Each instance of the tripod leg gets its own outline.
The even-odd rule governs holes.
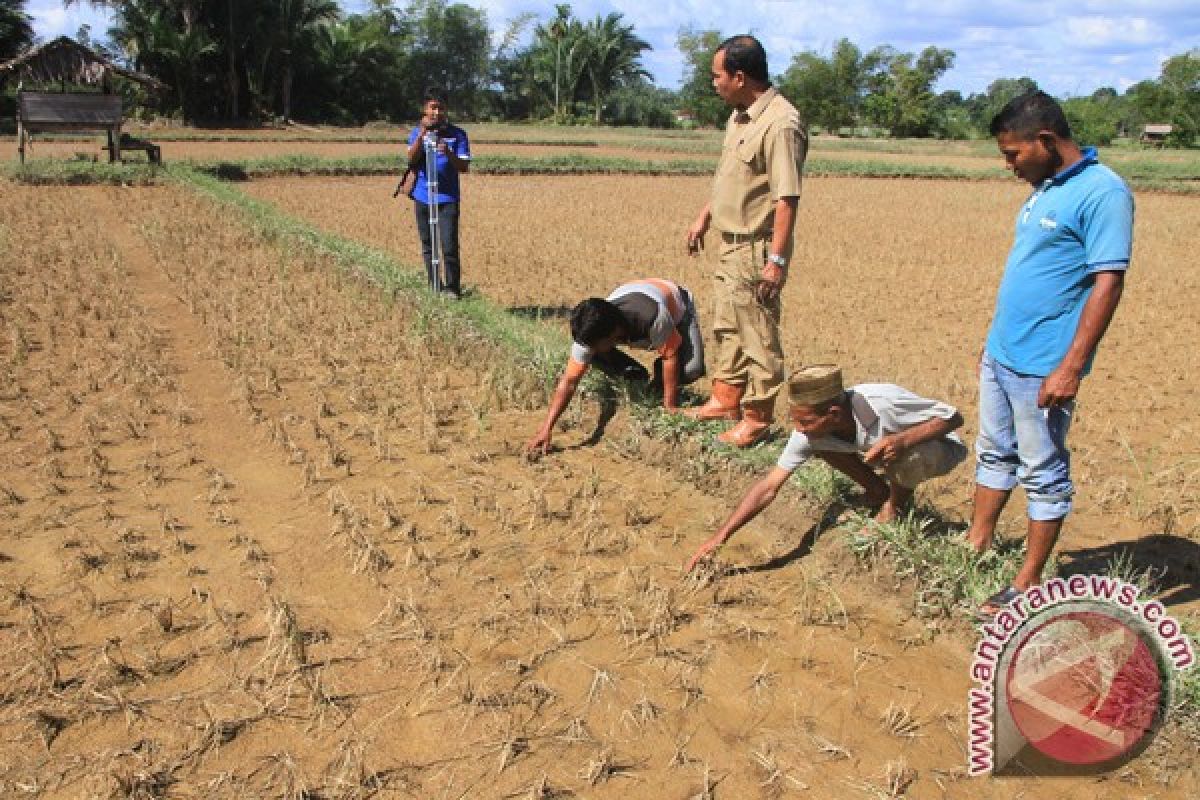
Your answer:
[[[433,289],[434,293],[440,293],[442,287],[441,272],[441,243],[439,213],[436,195],[432,195],[431,200],[429,222],[432,253],[432,269]],[[436,190],[431,189],[431,195]]]

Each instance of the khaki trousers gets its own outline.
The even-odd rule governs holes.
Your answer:
[[[768,242],[762,239],[723,236],[714,282],[713,332],[716,346],[712,375],[713,379],[744,387],[743,405],[759,404],[763,412],[773,417],[776,398],[785,379],[785,365],[780,336],[780,302],[778,298],[765,306],[755,297],[755,288],[761,279],[761,271],[766,258]]]

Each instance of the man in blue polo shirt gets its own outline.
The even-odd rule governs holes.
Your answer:
[[[461,272],[458,230],[461,197],[459,175],[468,171],[471,156],[467,134],[463,129],[448,123],[444,96],[440,89],[430,88],[425,91],[421,123],[410,132],[408,139],[408,162],[418,175],[411,196],[414,201],[416,221],[422,247],[422,254],[431,288],[441,287],[442,292],[455,298],[461,297]],[[433,245],[430,227],[430,206],[435,203],[437,207],[441,249],[442,275],[434,276]],[[437,195],[431,199],[424,145],[425,136],[436,137],[436,163]]]
[[[1080,148],[1073,140],[1062,108],[1048,95],[1037,90],[1013,99],[992,119],[991,130],[1010,170],[1035,188],[1016,216],[1016,234],[999,289],[992,323],[980,361],[980,408],[974,513],[966,539],[980,553],[991,545],[997,520],[1012,490],[1019,482],[1026,491],[1028,506],[1027,551],[1024,563],[1010,585],[993,595],[980,610],[983,616],[991,615],[1039,580],[1069,511],[1073,492],[1066,438],[1081,380],[1088,372],[1098,344],[1117,309],[1131,255],[1134,202],[1128,187],[1114,172],[1098,163],[1095,148]]]

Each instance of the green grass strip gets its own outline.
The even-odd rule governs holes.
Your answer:
[[[862,562],[872,565],[884,560],[899,577],[914,581],[914,610],[918,616],[929,618],[969,615],[997,590],[1007,585],[1022,563],[1024,556],[1024,542],[1015,540],[1003,540],[979,558],[955,534],[934,508],[923,508],[894,523],[878,524],[865,517],[854,521],[854,531],[846,536],[845,544]]]
[[[581,176],[585,175],[710,176],[716,163],[713,159],[653,160],[591,156],[577,153],[552,156],[487,155],[476,158],[471,167],[474,173],[489,175],[540,175]],[[254,159],[179,161],[176,165],[231,181],[293,176],[398,176],[404,165],[398,154],[340,158],[298,154]],[[115,164],[49,159],[41,159],[22,165],[11,163],[1,168],[1,174],[17,182],[42,185],[84,185],[89,184],[148,185],[160,182],[162,176],[152,165],[135,163]],[[981,180],[1011,180],[1006,171],[1000,168],[969,169],[950,166],[900,162],[811,159],[806,165],[807,176],[892,179]],[[1190,178],[1192,170],[1188,164],[1162,164],[1140,159],[1115,164],[1135,190],[1191,195],[1200,194],[1200,178]]]
[[[664,160],[589,156],[582,154],[565,154],[556,156],[531,157],[514,155],[488,155],[476,157],[472,163],[472,173],[492,175],[655,175],[711,176],[716,164],[714,159]],[[397,155],[386,155],[340,158],[298,154],[257,159],[184,162],[195,169],[228,179],[249,179],[284,176],[347,175],[397,175],[403,168],[403,160]],[[946,166],[893,162],[826,160],[815,159],[806,164],[806,173],[811,175],[901,178],[983,179],[1004,178],[1006,173],[1002,169],[967,170]]]
[[[30,185],[100,185],[147,186],[163,182],[163,169],[154,165],[42,159],[29,161],[24,164],[11,162],[0,165],[0,174],[13,182]]]
[[[275,144],[301,143],[392,144],[400,148],[407,138],[412,128],[397,128],[386,132],[375,132],[359,134],[333,133],[328,135],[304,133],[228,133],[137,131],[141,137],[157,143],[252,143]],[[498,137],[492,136],[471,137],[471,144],[589,148],[601,146],[601,142],[595,139],[530,136]],[[64,143],[95,143],[98,137],[73,134],[40,134],[37,141]],[[8,140],[15,143],[15,136],[0,137],[0,141]]]
[[[341,267],[355,272],[393,295],[402,294],[418,311],[419,324],[437,328],[437,335],[452,334],[459,339],[474,336],[499,347],[518,369],[540,386],[551,386],[569,353],[569,344],[561,333],[538,322],[514,315],[482,295],[469,295],[459,302],[448,302],[429,293],[423,270],[396,261],[391,255],[349,239],[326,232],[280,211],[276,206],[250,197],[232,185],[200,171],[177,166],[169,169],[172,178],[223,205],[237,209],[256,233],[270,241],[287,241],[332,259]]]
[[[498,175],[580,175],[599,174],[702,175],[711,174],[714,164],[709,161],[651,161],[635,159],[603,158],[573,154],[568,155],[537,157],[498,155],[477,156],[471,163],[472,173]],[[180,162],[196,170],[229,180],[290,176],[398,175],[404,168],[404,162],[398,154],[340,158],[332,158],[299,154],[258,159],[204,160]]]
[[[711,176],[716,164],[714,159],[656,160],[566,154],[554,156],[485,155],[474,158],[471,169],[473,173],[495,175],[602,175],[606,174]],[[385,155],[339,158],[297,154],[256,159],[182,162],[195,169],[228,179],[249,179],[286,176],[335,175],[397,175],[403,168],[403,160],[397,155]],[[829,160],[813,159],[805,166],[808,175],[984,180],[1006,177],[1002,169],[968,170],[945,166],[895,162]]]
[[[566,154],[554,156],[484,155],[471,162],[473,173],[489,175],[548,175],[571,176],[593,175],[710,176],[716,165],[715,159],[654,160]],[[194,168],[229,179],[249,179],[290,176],[398,175],[404,166],[400,156],[384,155],[337,159],[308,155],[210,162],[189,162]],[[806,163],[805,172],[808,176],[982,181],[987,180],[1011,180],[1011,176],[1001,167],[975,169],[900,161],[864,161],[813,158]],[[1128,169],[1119,164],[1134,190],[1157,191],[1184,194],[1200,193],[1200,181],[1176,178],[1169,170],[1162,170],[1156,175],[1140,161],[1137,167]]]
[[[899,161],[861,161],[834,159],[811,158],[806,162],[805,169],[806,174],[825,176],[919,179],[967,180],[971,181],[1005,179],[1009,176],[1003,168],[971,169],[951,166]]]

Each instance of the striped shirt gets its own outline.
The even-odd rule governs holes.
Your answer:
[[[631,347],[654,351],[665,357],[674,354],[682,344],[682,338],[677,330],[686,312],[686,304],[679,285],[666,280],[648,278],[624,284],[613,291],[606,299],[620,310],[626,321],[626,333]],[[581,367],[590,364],[594,356],[593,350],[581,343],[573,342],[570,359]]]

